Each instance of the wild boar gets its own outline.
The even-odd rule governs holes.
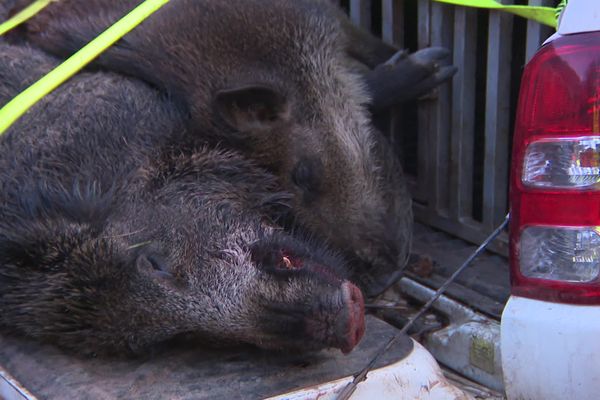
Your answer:
[[[187,116],[186,124],[192,140],[207,141],[237,150],[276,176],[282,189],[292,194],[291,205],[295,223],[321,238],[351,258],[352,277],[368,296],[376,295],[397,279],[408,255],[412,228],[411,200],[399,165],[381,135],[372,129],[367,108],[370,101],[363,78],[351,67],[347,50],[349,37],[335,7],[325,0],[231,0],[178,0],[167,4],[103,54],[94,65],[144,80],[159,89]],[[140,2],[136,0],[64,0],[52,4],[22,27],[15,35],[55,55],[67,57]]]
[[[80,353],[140,353],[149,346],[181,334],[197,336],[210,343],[249,343],[265,348],[306,350],[333,347],[349,353],[364,333],[364,305],[361,291],[349,281],[344,259],[316,241],[284,232],[272,220],[287,210],[288,194],[279,191],[276,178],[235,152],[207,147],[198,141],[182,148],[180,144],[188,137],[179,108],[142,82],[110,73],[80,74],[49,95],[0,137],[0,329],[49,342]],[[0,106],[56,62],[52,59],[26,48],[0,45]]]

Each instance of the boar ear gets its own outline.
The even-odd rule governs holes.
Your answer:
[[[216,107],[219,114],[230,126],[241,132],[263,131],[271,128],[278,123],[287,119],[289,114],[289,110],[288,103],[284,95],[275,89],[264,85],[248,85],[219,91],[216,96]]]
[[[164,281],[173,279],[173,274],[170,272],[165,260],[163,258],[152,255],[142,253],[137,257],[136,262],[136,267],[139,273],[145,276],[148,276],[154,279]]]

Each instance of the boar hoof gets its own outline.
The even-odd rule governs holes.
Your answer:
[[[372,97],[371,112],[376,113],[397,104],[423,96],[434,88],[447,80],[455,74],[457,70],[455,66],[440,66],[441,62],[448,57],[450,53],[446,48],[432,47],[420,50],[407,56],[406,50],[400,50],[387,61],[366,74],[365,78]]]

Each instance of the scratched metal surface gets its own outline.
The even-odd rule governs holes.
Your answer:
[[[509,268],[507,259],[491,252],[485,252],[476,258],[470,267],[462,273],[447,291],[447,295],[459,300],[477,310],[494,318],[499,319],[510,294]],[[419,223],[415,223],[412,252],[417,255],[430,257],[433,262],[433,267],[430,273],[424,274],[406,273],[413,279],[432,288],[439,288],[446,280],[467,258],[478,247],[456,237]]]
[[[324,351],[309,355],[269,352],[262,351],[252,348],[242,348],[225,350],[194,348],[181,344],[173,345],[154,354],[140,359],[118,359],[80,358],[65,354],[56,348],[13,337],[0,336],[0,365],[34,395],[41,399],[113,399],[120,398],[167,399],[228,399],[241,398],[248,399],[269,397],[303,387],[337,379],[353,374],[362,368],[374,354],[397,330],[370,315],[367,319],[367,332],[362,342],[353,352],[346,356],[337,351]],[[379,363],[379,367],[400,360],[408,355],[412,349],[412,342],[405,336]]]

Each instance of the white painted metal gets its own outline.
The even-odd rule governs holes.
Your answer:
[[[500,351],[500,326],[497,321],[474,311],[470,308],[445,296],[441,296],[437,301],[433,303],[433,308],[448,320],[449,324],[442,329],[426,334],[423,339],[423,343],[427,349],[437,360],[472,380],[498,391],[503,391],[503,381]],[[403,278],[399,284],[403,293],[407,296],[424,303],[434,294],[433,290],[409,278]]]
[[[509,400],[562,400],[571,399],[584,400],[597,400],[600,396],[600,318],[600,306],[565,305],[512,296],[506,306],[502,317],[501,332],[502,362],[504,372],[505,390]]]
[[[547,39],[544,44],[548,43],[564,35],[600,30],[600,1],[594,0],[571,0],[559,18],[559,26],[556,33]]]
[[[558,33],[562,35],[594,31],[600,30],[600,1],[596,0],[570,0],[561,17],[559,26]]]
[[[38,399],[34,396],[17,381],[6,371],[0,366],[0,400],[36,400]]]
[[[370,372],[366,381],[361,383],[352,397],[353,400],[415,400],[467,400],[473,398],[451,384],[445,377],[434,359],[423,346],[413,340],[414,346],[410,355],[398,362]],[[353,377],[348,377],[333,382],[329,382],[270,398],[270,400],[307,400],[311,399],[328,400],[333,400],[350,381]]]

